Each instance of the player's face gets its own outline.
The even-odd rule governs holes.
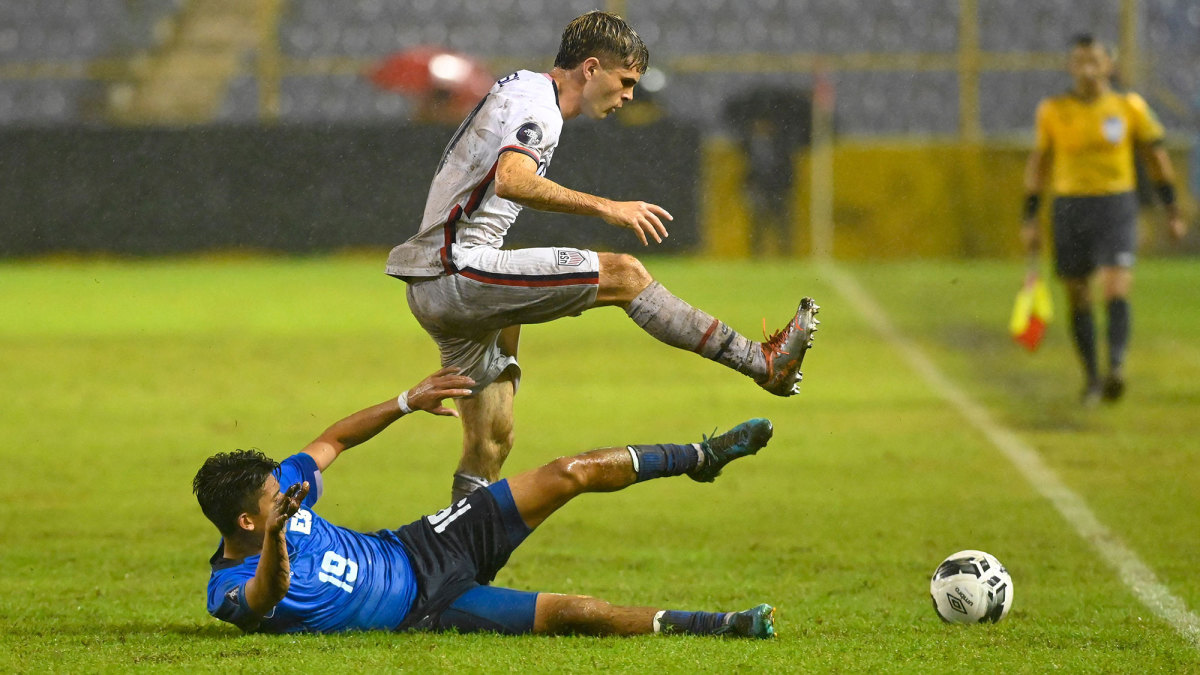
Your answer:
[[[1082,93],[1093,93],[1107,82],[1112,73],[1112,63],[1104,47],[1097,44],[1075,47],[1070,54],[1068,69],[1076,84],[1077,89]]]
[[[623,106],[625,102],[633,100],[633,89],[640,79],[641,73],[636,70],[617,64],[607,68],[598,63],[589,70],[590,76],[584,85],[582,113],[593,119],[602,119],[615,110]]]
[[[277,479],[272,475],[268,475],[262,488],[259,493],[257,502],[258,510],[257,514],[250,514],[250,518],[254,522],[256,530],[261,532],[265,525],[267,517],[273,508],[280,492],[280,485]]]

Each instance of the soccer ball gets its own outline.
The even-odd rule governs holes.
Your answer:
[[[985,552],[976,550],[964,550],[948,556],[937,568],[931,578],[930,591],[935,611],[943,621],[953,623],[975,623],[998,622],[1006,616],[1013,603],[1013,586],[1011,578],[1004,566],[993,556]]]

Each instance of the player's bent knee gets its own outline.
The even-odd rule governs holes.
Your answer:
[[[642,263],[634,256],[626,254],[605,253],[601,259],[601,268],[603,276],[609,279],[613,285],[632,290],[640,290],[651,283],[653,279]]]
[[[631,255],[621,253],[622,267],[632,284],[640,290],[651,283],[653,279],[640,260]]]
[[[638,259],[626,254],[601,253],[600,285],[596,300],[597,305],[616,305],[625,306],[632,301],[644,290],[653,283],[653,278]]]
[[[548,478],[555,486],[559,492],[567,494],[576,494],[587,490],[591,482],[592,472],[585,462],[581,461],[577,456],[558,458],[543,468]]]

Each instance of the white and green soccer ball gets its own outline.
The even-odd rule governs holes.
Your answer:
[[[935,611],[942,620],[951,623],[979,623],[998,622],[1006,616],[1013,604],[1013,585],[1011,577],[999,560],[986,552],[975,550],[963,550],[950,555],[938,566],[931,579],[930,591]]]

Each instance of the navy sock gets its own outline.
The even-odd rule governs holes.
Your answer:
[[[693,470],[699,465],[699,454],[694,445],[658,444],[656,445],[633,445],[627,446],[634,460],[634,469],[637,475],[637,482],[663,477],[681,475]]]
[[[1098,370],[1095,340],[1095,332],[1093,315],[1090,309],[1075,310],[1073,317],[1073,334],[1077,349],[1086,370],[1089,383],[1098,380]]]
[[[1129,340],[1131,327],[1131,319],[1130,304],[1126,298],[1116,298],[1109,301],[1107,308],[1108,316],[1108,324],[1109,362],[1111,372],[1119,372],[1123,364],[1126,349]]]
[[[726,624],[729,613],[717,612],[696,612],[665,610],[657,618],[657,631],[663,633],[682,633],[698,635],[708,635],[714,633]]]

